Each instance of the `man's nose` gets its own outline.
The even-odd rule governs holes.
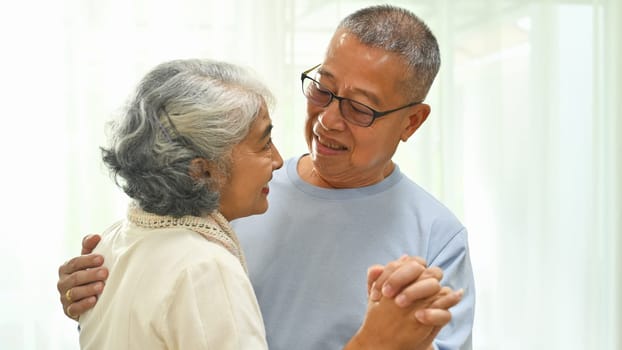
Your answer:
[[[327,130],[343,130],[345,127],[345,121],[341,113],[340,104],[341,103],[337,98],[333,98],[329,105],[325,107],[318,117],[318,120],[322,127]]]

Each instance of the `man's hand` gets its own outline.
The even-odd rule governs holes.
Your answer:
[[[390,298],[394,298],[397,305],[403,307],[411,306],[414,302],[422,297],[422,293],[431,290],[440,290],[440,281],[443,277],[443,273],[441,269],[437,267],[427,267],[425,260],[419,257],[414,257],[404,256],[399,259],[390,263],[385,266],[375,265],[369,268],[368,273],[368,293],[372,301],[379,301],[382,296]],[[416,281],[418,283],[415,288]]]
[[[362,326],[359,331],[346,346],[345,350],[377,349],[388,350],[427,350],[431,348],[434,339],[443,326],[451,321],[451,315],[448,309],[461,301],[462,291],[456,292],[445,286],[438,291],[425,287],[417,291],[422,297],[414,302],[410,307],[400,307],[390,298],[382,297],[380,301],[369,301],[367,314]],[[421,286],[418,281],[412,286],[415,290]]]
[[[101,293],[104,287],[104,282],[108,276],[108,270],[103,266],[103,256],[91,253],[102,238],[98,235],[88,235],[83,238],[81,255],[66,262],[59,267],[59,279],[57,285],[64,313],[69,317],[77,321],[80,315],[94,306],[97,300],[97,296]]]
[[[384,266],[378,265],[368,268],[368,288],[369,300],[368,309],[364,323],[357,333],[346,346],[344,350],[365,349],[399,350],[404,349],[427,350],[432,349],[432,342],[442,327],[451,321],[451,314],[448,309],[457,304],[463,296],[462,290],[456,292],[447,287],[441,288],[440,284],[443,274],[439,268],[427,268],[424,260],[418,257],[409,257],[405,256]]]

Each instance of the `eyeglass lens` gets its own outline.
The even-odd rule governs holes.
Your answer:
[[[368,126],[373,121],[373,111],[368,107],[355,101],[345,98],[338,97],[330,91],[311,79],[307,77],[303,81],[303,93],[310,102],[318,106],[325,107],[329,105],[333,98],[338,98],[340,111],[344,119],[359,125]]]

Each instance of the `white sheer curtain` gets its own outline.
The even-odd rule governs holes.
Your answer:
[[[428,99],[433,111],[428,121],[409,143],[402,144],[396,158],[402,169],[451,208],[468,227],[478,296],[474,340],[474,349],[621,349],[622,305],[621,213],[622,209],[622,124],[617,118],[622,112],[622,24],[622,4],[616,0],[466,1],[393,1],[416,12],[433,28],[441,46],[444,65]],[[0,16],[3,134],[0,138],[5,221],[0,244],[0,349],[77,349],[76,325],[62,315],[55,286],[57,265],[79,252],[81,235],[99,231],[124,214],[126,199],[114,186],[100,164],[98,146],[105,144],[104,123],[112,117],[138,79],[155,64],[172,58],[209,57],[248,65],[261,74],[277,95],[275,140],[287,157],[303,152],[304,103],[299,86],[299,72],[319,62],[338,19],[374,1],[191,1],[67,1],[59,2],[25,1],[3,6]]]

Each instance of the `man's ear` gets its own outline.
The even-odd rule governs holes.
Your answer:
[[[202,180],[211,176],[210,172],[211,168],[210,164],[207,159],[203,158],[195,158],[190,161],[189,170],[189,174],[194,180],[198,181]]]
[[[402,132],[400,136],[401,141],[406,142],[425,121],[430,113],[431,109],[429,105],[425,104],[419,104],[413,107],[413,111],[408,117],[408,123]]]

